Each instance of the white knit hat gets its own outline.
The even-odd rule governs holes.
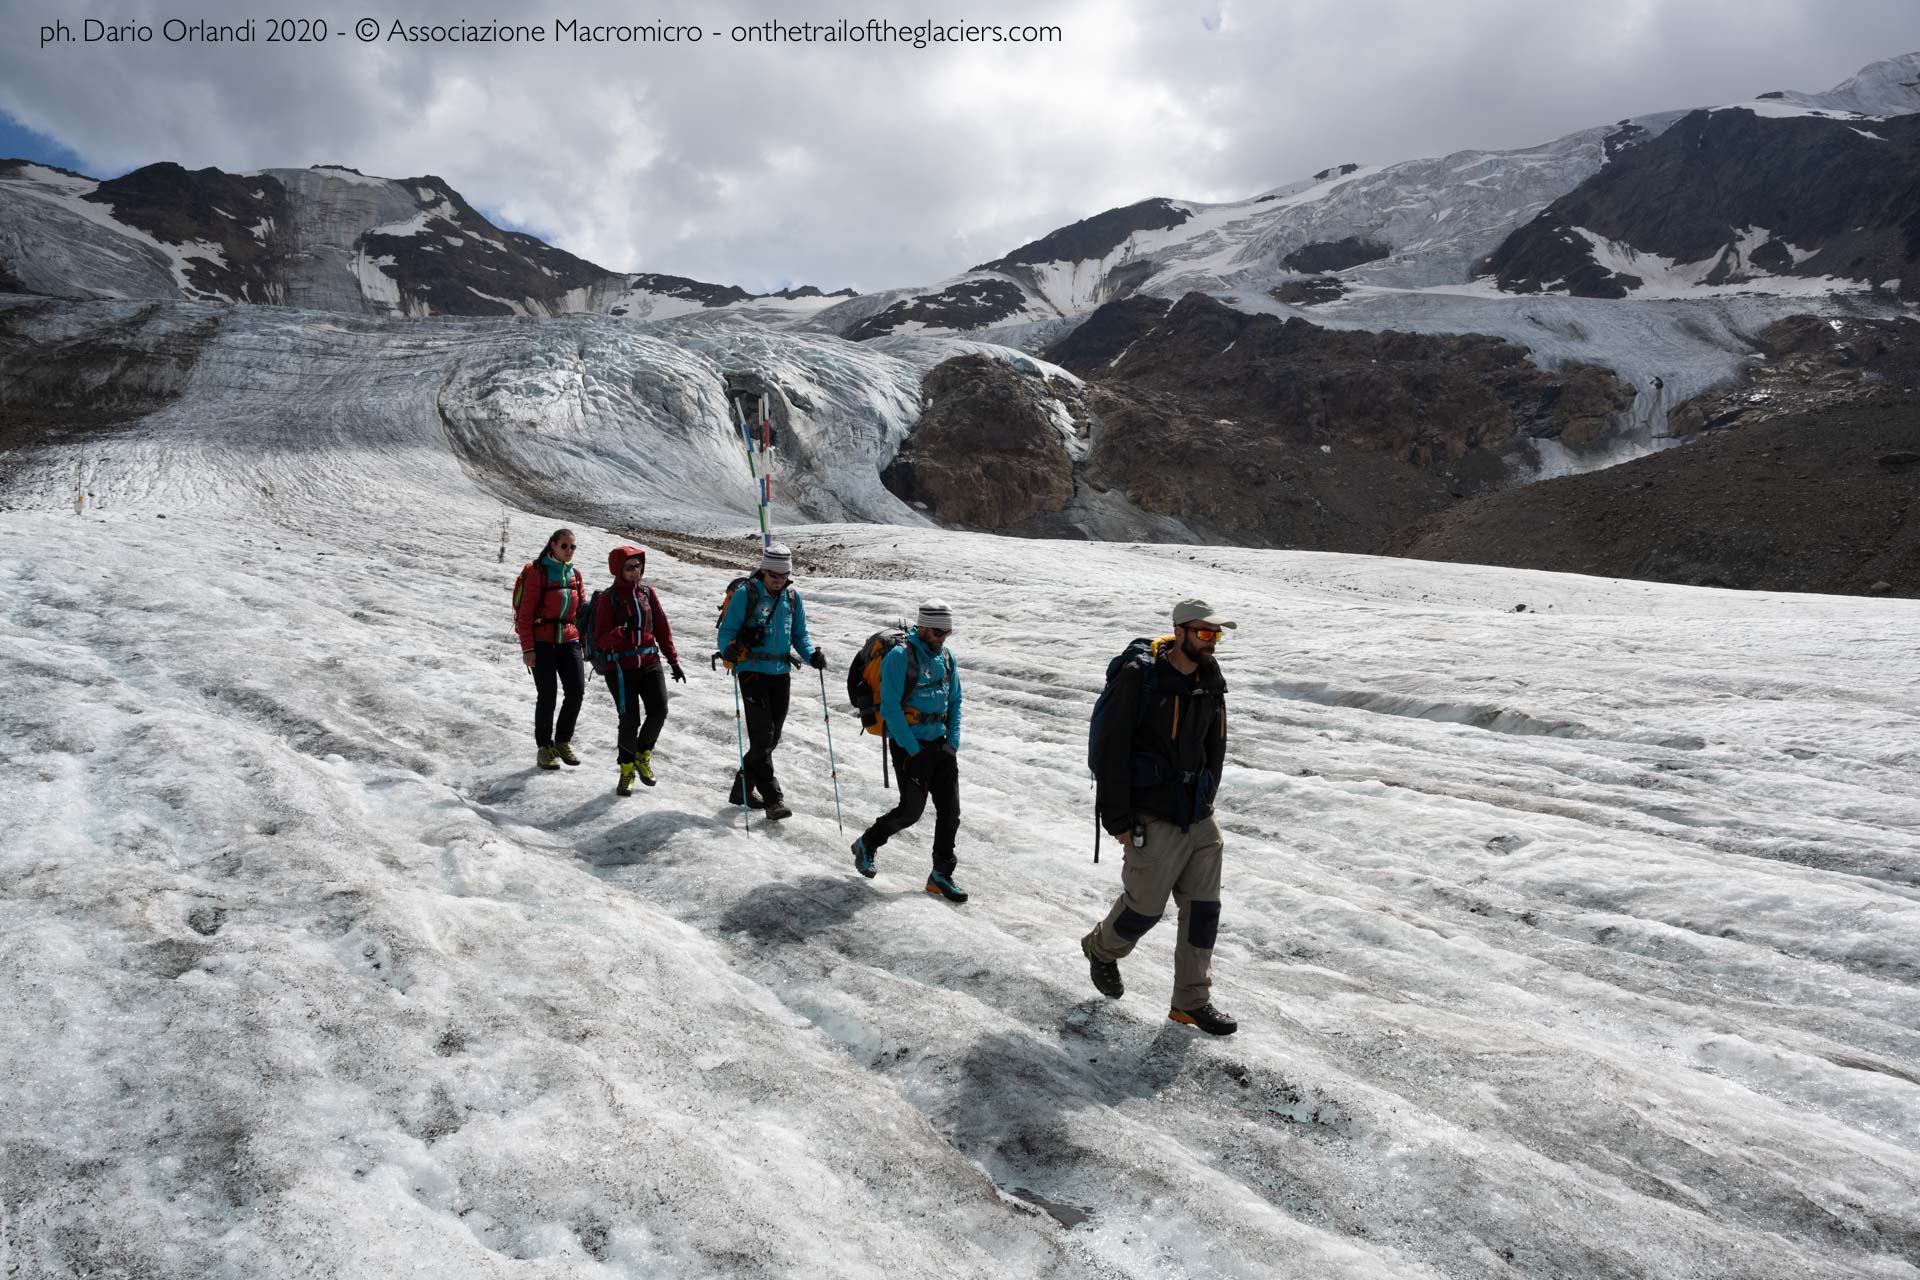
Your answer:
[[[760,567],[761,571],[783,574],[792,574],[792,552],[786,545],[779,543],[771,543],[764,548]]]
[[[937,599],[924,602],[919,606],[915,625],[920,629],[946,631],[950,632],[954,628],[952,612],[946,603]]]

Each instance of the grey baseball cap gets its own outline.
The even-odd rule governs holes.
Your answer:
[[[1235,623],[1216,616],[1211,607],[1203,600],[1191,598],[1178,602],[1173,608],[1171,617],[1174,625],[1179,626],[1201,624],[1228,629],[1237,628]]]

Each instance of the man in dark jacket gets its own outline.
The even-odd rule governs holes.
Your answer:
[[[1210,1003],[1212,953],[1219,923],[1223,839],[1211,811],[1224,760],[1226,736],[1225,683],[1213,654],[1223,631],[1236,625],[1217,616],[1204,601],[1188,599],[1173,608],[1174,635],[1152,642],[1151,657],[1125,664],[1117,673],[1095,748],[1098,820],[1123,847],[1123,890],[1100,925],[1081,940],[1095,988],[1115,999],[1125,991],[1117,964],[1161,918],[1170,893],[1177,904],[1178,926],[1171,1019],[1218,1036],[1234,1033],[1238,1023]]]

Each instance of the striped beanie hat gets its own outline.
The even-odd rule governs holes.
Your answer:
[[[792,551],[785,545],[777,542],[769,544],[764,548],[760,567],[760,571],[791,575],[792,570]]]
[[[921,629],[952,632],[954,626],[952,612],[946,603],[937,599],[924,602],[919,606],[915,625]]]

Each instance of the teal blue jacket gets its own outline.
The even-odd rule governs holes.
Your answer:
[[[906,645],[897,645],[881,660],[879,710],[889,736],[910,756],[919,754],[921,744],[944,740],[956,753],[960,743],[962,688],[952,653],[944,648],[936,655],[920,640],[917,627],[907,631],[907,644],[913,646],[918,670],[914,689],[905,689],[908,663]],[[910,724],[904,709],[913,708],[918,718]]]
[[[807,631],[803,605],[797,590],[790,585],[776,597],[771,595],[756,573],[730,599],[718,625],[716,647],[724,655],[749,624],[762,628],[762,638],[736,666],[737,671],[749,673],[784,674],[790,671],[787,654],[795,650],[803,660],[811,660],[814,648]]]

